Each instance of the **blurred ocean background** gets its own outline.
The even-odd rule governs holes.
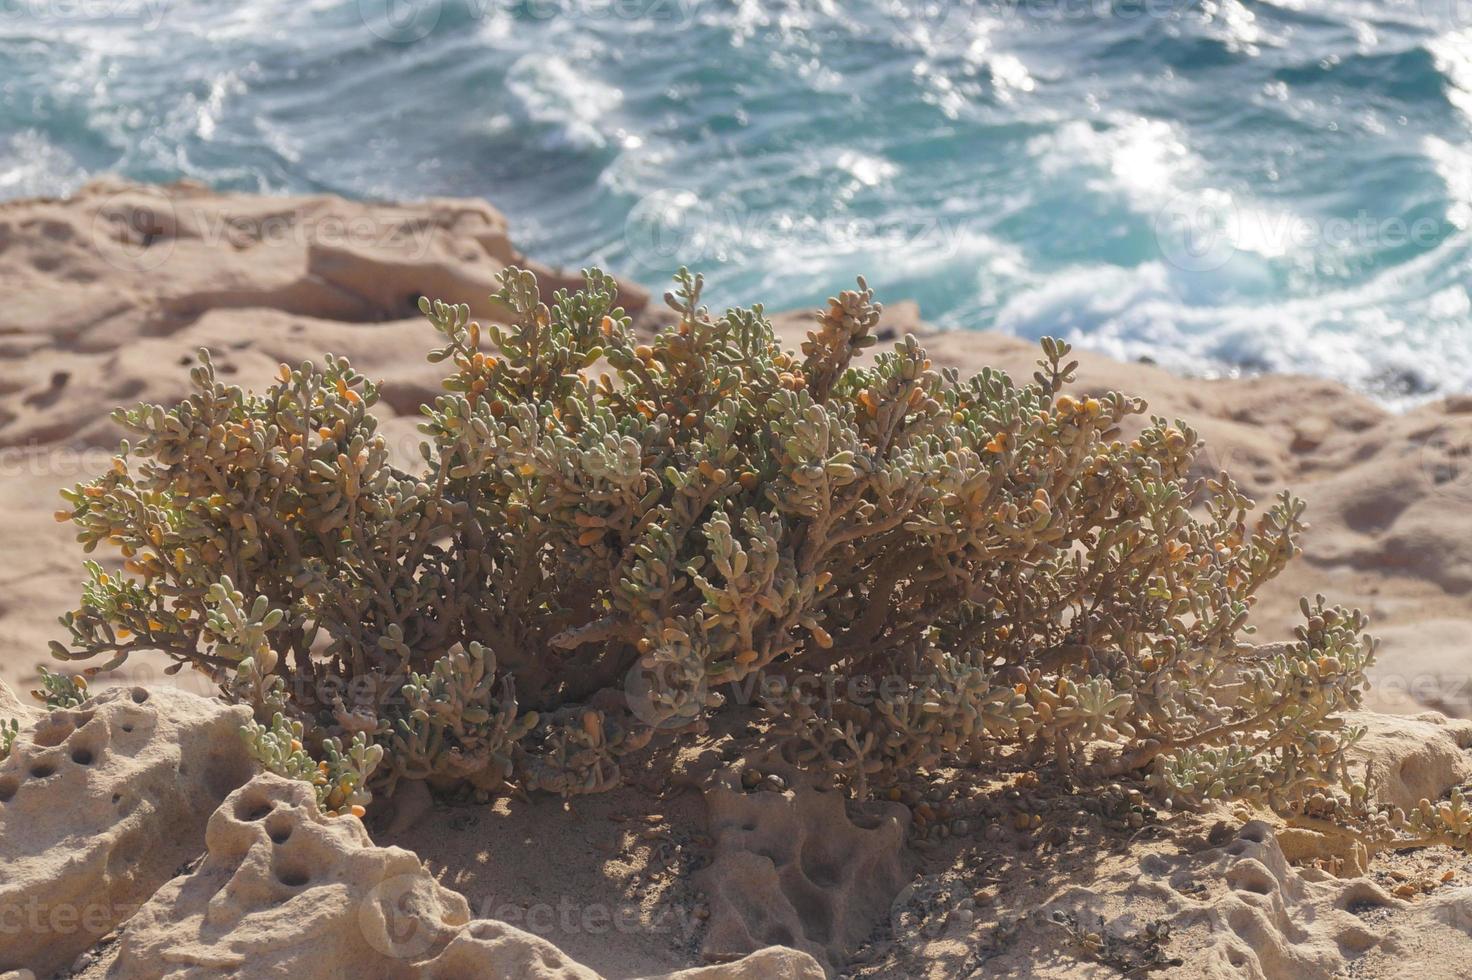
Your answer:
[[[511,216],[515,240],[532,256],[571,267],[595,262],[656,287],[682,261],[705,271],[711,304],[765,302],[771,310],[816,304],[863,272],[886,299],[916,298],[927,320],[946,327],[1067,336],[1089,347],[1203,373],[1302,371],[1339,378],[1393,402],[1472,388],[1472,0],[956,0],[238,0],[0,0],[0,197],[66,193],[91,175],[112,172],[155,182],[188,176],[220,188],[397,199],[480,195]]]

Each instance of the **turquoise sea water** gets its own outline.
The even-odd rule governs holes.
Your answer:
[[[65,192],[92,174],[111,171],[150,181],[189,176],[219,187],[263,191],[331,191],[359,197],[484,196],[509,215],[527,252],[570,267],[592,262],[656,285],[681,261],[706,271],[711,303],[764,302],[772,309],[814,304],[862,271],[885,298],[915,297],[929,320],[950,327],[1061,334],[1110,353],[1214,372],[1296,369],[1341,378],[1392,400],[1472,387],[1472,0],[1004,0],[928,4],[919,0],[244,0],[0,0],[0,197]]]

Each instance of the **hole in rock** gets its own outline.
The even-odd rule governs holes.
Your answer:
[[[840,866],[823,860],[814,858],[805,852],[802,858],[801,865],[804,875],[816,886],[826,889],[836,886],[842,879]]]
[[[1369,882],[1361,882],[1352,885],[1343,892],[1335,902],[1335,905],[1357,916],[1361,916],[1379,909],[1390,907],[1390,903],[1385,895]]]
[[[30,770],[30,775],[35,778],[40,779],[44,779],[49,777],[54,774],[56,770],[54,766],[48,763],[35,763]]]
[[[72,761],[79,765],[86,766],[90,766],[94,761],[94,754],[90,749],[83,747],[77,747],[72,750],[71,757]]]
[[[1266,838],[1266,825],[1254,821],[1245,825],[1238,834],[1239,840],[1249,841],[1255,843],[1263,843]]]
[[[1232,885],[1237,891],[1244,891],[1260,895],[1269,895],[1274,889],[1274,883],[1269,875],[1253,871],[1254,872],[1240,874],[1235,876]]]
[[[781,925],[774,925],[766,931],[765,942],[770,945],[794,946],[795,938],[789,929]]]
[[[5,803],[10,801],[18,790],[19,782],[13,778],[8,778],[4,779],[0,779],[0,803]]]
[[[279,819],[273,819],[267,822],[267,833],[271,840],[278,845],[283,844],[291,838],[292,828],[290,821],[283,816]]]
[[[1355,957],[1363,954],[1378,944],[1380,938],[1373,933],[1363,928],[1353,928],[1344,931],[1335,938],[1342,954],[1349,958]]]

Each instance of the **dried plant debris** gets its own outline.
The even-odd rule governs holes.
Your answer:
[[[1065,910],[1054,910],[1049,919],[1067,933],[1069,945],[1085,958],[1114,968],[1127,977],[1143,976],[1156,969],[1183,965],[1183,959],[1169,956],[1164,950],[1170,939],[1170,925],[1163,921],[1149,922],[1135,934],[1123,935],[1108,931],[1101,917],[1091,924],[1078,914]]]

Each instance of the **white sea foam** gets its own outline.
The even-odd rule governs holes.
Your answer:
[[[1465,230],[1472,228],[1472,151],[1466,146],[1455,146],[1440,137],[1428,136],[1423,141],[1422,146],[1445,185],[1448,199],[1447,220],[1457,228]]]
[[[574,146],[603,147],[611,130],[606,117],[623,101],[620,90],[575,70],[560,55],[528,54],[517,59],[508,72],[507,88],[518,100],[530,119],[550,127]]]
[[[1433,56],[1436,67],[1447,79],[1447,98],[1472,122],[1472,27],[1464,30],[1444,35],[1429,42],[1428,47]]]
[[[0,197],[64,191],[102,171],[159,181],[188,175],[223,187],[386,196],[480,195],[507,211],[527,252],[572,268],[595,260],[652,286],[682,261],[705,271],[712,304],[763,300],[772,308],[810,305],[865,272],[884,298],[916,297],[931,323],[1069,335],[1116,353],[1223,371],[1266,367],[1327,372],[1393,395],[1412,373],[1443,390],[1466,385],[1472,372],[1472,32],[1467,0],[1216,0],[1136,17],[1137,4],[988,3],[978,0],[650,0],[643,4],[558,0],[531,8],[506,0],[429,0],[422,37],[385,30],[383,0],[116,0],[115,9],[167,4],[156,25],[93,15],[98,5],[41,3],[37,16],[0,18]],[[1406,244],[1395,223],[1431,222],[1431,233]]]
[[[43,134],[31,128],[13,135],[0,144],[0,198],[13,197],[64,194],[73,190],[85,180],[85,174],[68,154],[52,145]]]

